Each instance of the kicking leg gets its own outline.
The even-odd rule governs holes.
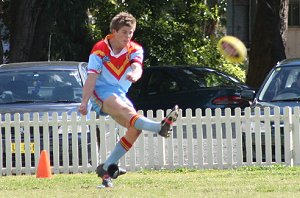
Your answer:
[[[124,100],[116,96],[111,96],[104,101],[103,106],[103,111],[112,116],[118,123],[127,128],[132,127],[134,127],[139,130],[145,130],[160,133],[158,134],[164,137],[168,137],[170,136],[170,132],[171,126],[176,120],[178,116],[178,106],[176,105],[172,110],[166,117],[162,122],[157,122],[149,119],[143,116],[137,114],[136,110]]]
[[[130,121],[130,125],[138,129],[142,130],[146,130],[151,131],[158,132],[158,134],[164,137],[169,137],[171,134],[171,127],[173,123],[177,120],[178,114],[178,106],[176,105],[168,115],[164,118],[162,122],[156,122],[152,121],[147,118],[144,117],[137,114],[132,117]]]

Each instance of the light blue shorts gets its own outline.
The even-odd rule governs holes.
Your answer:
[[[92,107],[92,111],[95,111],[98,117],[99,115],[104,116],[109,115],[101,110],[103,105],[103,103],[108,97],[113,96],[117,97],[124,101],[128,106],[133,107],[133,106],[132,102],[128,99],[125,93],[120,93],[108,92],[104,92],[99,95],[101,96],[96,97],[94,94],[91,98]]]

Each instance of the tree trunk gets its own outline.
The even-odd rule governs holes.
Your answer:
[[[210,36],[215,34],[215,32],[216,26],[218,21],[217,20],[213,20],[208,24],[206,25],[205,29],[204,33],[205,31],[205,36]],[[210,0],[208,3],[209,7],[212,8],[216,5],[218,4],[218,0]]]
[[[51,28],[53,24],[55,12],[59,9],[53,10],[52,9],[52,14],[49,13],[50,9],[45,8],[38,19],[36,25],[34,37],[31,48],[30,47],[29,61],[43,61],[48,60],[49,41],[50,37]]]
[[[4,63],[3,62],[3,58],[4,54],[3,50],[2,39],[0,42],[0,64]]]
[[[4,28],[3,25],[4,25],[3,22],[4,24],[3,20],[4,22],[3,15],[4,12],[3,7],[3,1],[0,1],[0,31],[2,32],[2,28]],[[4,63],[3,62],[3,56],[4,50],[3,52],[2,38],[2,34],[0,36],[0,64]]]
[[[246,83],[250,86],[254,88],[258,88],[262,83],[269,71],[275,66],[277,62],[282,60],[286,58],[285,52],[286,40],[287,21],[288,13],[288,0],[258,0],[257,3],[256,15],[254,29],[252,37],[253,41],[251,47],[251,51],[249,55],[249,63],[248,72],[246,78]]]
[[[9,29],[11,34],[10,39],[11,37],[10,44],[10,52],[9,56],[10,62],[14,62],[29,61],[35,59],[39,59],[34,56],[38,56],[42,52],[41,48],[34,47],[34,43],[40,45],[46,42],[42,42],[41,35],[37,28],[38,24],[41,24],[39,20],[41,19],[45,19],[45,17],[41,17],[45,11],[47,5],[47,1],[43,0],[11,0],[10,14],[12,22]],[[49,26],[48,21],[49,20],[45,20],[43,25],[45,27]],[[35,54],[31,52],[34,49]]]

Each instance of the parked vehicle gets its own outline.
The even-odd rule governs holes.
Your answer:
[[[269,73],[266,78],[257,92],[254,90],[248,90],[242,91],[241,96],[245,99],[252,102],[251,107],[253,109],[256,107],[261,107],[261,113],[263,113],[263,107],[270,107],[271,113],[274,111],[274,107],[279,107],[282,114],[283,112],[283,108],[287,106],[290,107],[300,106],[300,85],[298,88],[297,84],[300,83],[300,59],[287,59],[277,64]],[[273,124],[271,121],[270,125],[271,125],[272,159],[274,162],[275,158],[275,129]],[[265,161],[265,132],[263,129],[261,132],[261,142],[263,159],[261,160]],[[280,126],[281,145],[282,157],[282,161],[284,161],[284,133],[283,126]],[[252,131],[252,146],[253,160],[256,160],[255,153],[255,144],[254,137],[255,139],[254,131]],[[244,131],[242,137],[243,142],[243,146],[244,156],[246,155],[245,142],[246,135]]]
[[[145,112],[148,110],[153,110],[154,112],[159,109],[165,110],[170,109],[177,103],[184,113],[186,109],[190,108],[194,110],[197,108],[201,108],[204,114],[206,108],[210,108],[213,110],[217,108],[226,109],[224,108],[229,108],[233,109],[237,107],[243,108],[249,106],[249,102],[240,98],[240,92],[245,89],[250,89],[248,86],[231,76],[217,70],[209,68],[193,66],[156,66],[144,68],[142,77],[139,81],[133,84],[128,93],[128,97],[132,100],[136,108]]]
[[[2,121],[7,113],[11,114],[11,119],[14,119],[13,115],[19,112],[22,120],[24,113],[30,113],[31,118],[34,112],[38,112],[41,120],[45,111],[49,113],[50,120],[53,112],[57,112],[60,118],[63,112],[65,112],[69,115],[73,112],[77,112],[77,109],[81,102],[82,88],[86,78],[86,74],[85,69],[87,65],[86,63],[78,62],[71,62],[62,61],[58,62],[39,62],[15,63],[0,65],[0,112],[2,116]],[[80,131],[72,131],[68,134],[69,150],[69,160],[72,165],[72,133],[78,132],[79,164],[81,164],[81,135]],[[6,167],[6,142],[8,141],[6,135],[6,128],[1,126],[2,147],[3,167]],[[25,129],[21,127],[21,141],[24,142],[24,133],[30,133],[31,151],[33,154],[35,149],[33,140],[34,136],[33,127],[31,127],[29,131],[25,131]],[[15,166],[15,128],[11,126],[12,159],[12,165]],[[53,163],[53,142],[52,127],[49,127],[50,153],[50,158],[51,166]],[[63,137],[61,133],[59,133],[59,162],[62,166],[63,155],[62,142]],[[43,127],[39,127],[40,143],[42,150],[44,141]],[[24,167],[25,159],[24,151],[22,151],[22,164]],[[32,153],[32,167],[34,164],[34,156]],[[90,142],[90,136],[88,132],[88,145]],[[90,154],[90,147],[89,150],[89,156]]]

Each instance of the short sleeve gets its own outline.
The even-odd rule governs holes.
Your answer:
[[[88,67],[88,73],[98,73],[98,75],[101,71],[103,66],[102,59],[98,56],[96,54],[92,54],[89,56]]]
[[[139,48],[139,49],[132,53],[131,52],[130,60],[132,63],[135,62],[137,62],[141,64],[142,66],[143,64],[144,52],[142,47]]]

